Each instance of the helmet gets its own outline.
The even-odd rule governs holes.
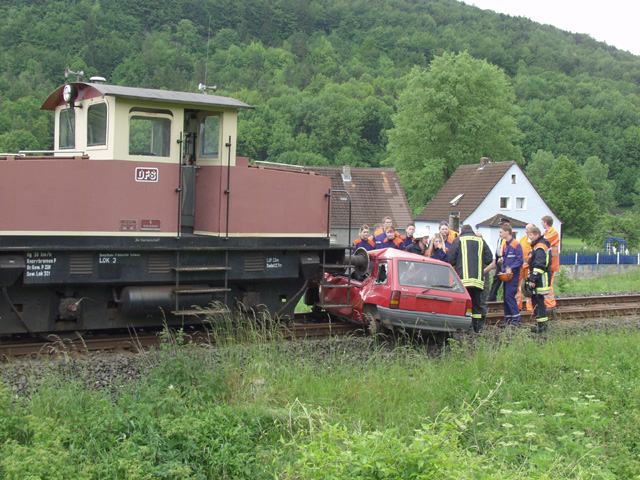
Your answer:
[[[499,279],[504,282],[506,282],[510,281],[513,277],[513,273],[502,272],[498,274]]]
[[[424,237],[429,237],[430,235],[430,228],[429,226],[425,226],[423,227],[417,228],[413,236],[415,240],[420,239]]]
[[[521,285],[521,291],[526,298],[527,296],[529,299],[532,295],[532,291],[527,278],[523,278]]]

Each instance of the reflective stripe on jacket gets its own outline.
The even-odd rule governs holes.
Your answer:
[[[483,270],[485,266],[491,263],[493,257],[490,249],[484,240],[473,233],[465,231],[456,238],[453,243],[447,254],[447,260],[455,269],[465,287],[472,287],[481,289],[484,287]]]

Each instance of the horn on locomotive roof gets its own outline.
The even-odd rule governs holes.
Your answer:
[[[74,71],[70,70],[67,66],[64,73],[65,79],[67,79],[69,75],[76,75],[76,81],[79,82],[80,80],[84,75],[84,71],[80,70],[81,71]]]
[[[207,94],[206,90],[211,90],[215,93],[217,91],[217,87],[216,85],[210,86],[208,86],[202,83],[199,83],[198,88],[203,94]]]

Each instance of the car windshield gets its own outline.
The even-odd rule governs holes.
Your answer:
[[[438,289],[456,292],[465,292],[464,287],[452,268],[446,265],[422,262],[407,261],[401,260],[398,263],[398,280],[400,285],[428,289]]]

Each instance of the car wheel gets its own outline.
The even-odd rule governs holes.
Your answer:
[[[364,317],[366,329],[369,334],[373,336],[380,336],[385,334],[386,330],[381,321],[375,309],[370,309],[362,315]]]

